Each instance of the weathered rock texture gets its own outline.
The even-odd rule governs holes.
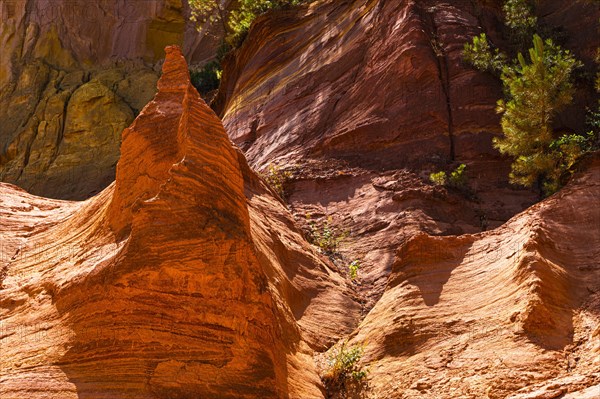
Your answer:
[[[1,257],[0,296],[1,333],[0,394],[2,398],[185,398],[211,397],[228,398],[319,398],[324,394],[311,354],[313,349],[323,350],[353,328],[359,309],[343,279],[315,255],[291,220],[291,215],[245,164],[245,158],[233,148],[218,118],[202,100],[190,83],[186,63],[178,47],[169,47],[155,98],[141,112],[132,125],[124,131],[116,182],[93,198],[83,202],[66,202],[35,197],[11,185],[0,184]]]
[[[134,115],[153,96],[153,90],[144,89],[144,85],[155,84],[157,77],[153,71],[128,72],[118,69],[113,69],[100,73],[89,73],[78,70],[71,72],[59,71],[41,62],[26,64],[14,88],[0,99],[0,117],[3,122],[0,128],[0,178],[4,181],[13,182],[34,193],[42,193],[53,198],[87,198],[109,184],[114,178],[114,168],[119,156],[120,137],[122,130],[132,122]]]
[[[232,139],[242,148],[253,167],[264,170],[270,162],[296,169],[290,202],[300,219],[309,211],[315,218],[332,214],[334,225],[351,233],[341,249],[347,260],[359,259],[363,266],[363,277],[370,295],[377,295],[391,269],[394,251],[406,239],[421,230],[434,235],[469,233],[497,227],[539,199],[532,191],[519,189],[508,184],[509,161],[492,148],[492,137],[500,133],[499,117],[494,110],[496,102],[502,95],[499,81],[490,75],[476,71],[461,60],[464,43],[485,30],[497,44],[503,45],[500,2],[460,1],[369,1],[317,2],[297,9],[274,13],[257,20],[245,43],[225,65],[224,78],[216,106]],[[546,0],[538,3],[541,23],[564,31],[570,48],[589,65],[599,43],[596,33],[600,11],[592,2],[566,2]],[[428,180],[431,172],[453,169],[461,163],[466,163],[470,192],[467,196],[432,187]],[[557,128],[583,132],[585,105],[593,106],[594,100],[583,98],[558,118]],[[372,291],[372,282],[379,288]]]
[[[187,3],[180,0],[120,1],[54,0],[50,1],[6,0],[0,3],[0,44],[2,51],[0,64],[0,180],[16,184],[35,194],[64,199],[85,199],[98,192],[114,180],[115,166],[118,159],[121,133],[154,94],[158,75],[155,64],[164,58],[163,50],[166,45],[184,44],[189,60],[200,63],[214,57],[221,33],[213,26],[205,27],[205,35],[201,35],[187,19]]]
[[[398,248],[384,294],[353,334],[352,343],[365,343],[364,363],[369,364],[371,393],[377,398],[563,398],[596,398],[600,392],[600,211],[595,205],[600,197],[600,161],[597,156],[589,170],[575,178],[563,191],[521,213],[494,231],[472,235],[438,237],[419,233]]]
[[[244,150],[251,164],[229,143],[222,125],[191,87],[181,51],[170,47],[154,101],[156,74],[151,67],[163,37],[185,37],[175,1],[153,1],[131,27],[109,21],[127,15],[122,2],[96,2],[92,7],[118,35],[74,34],[91,41],[122,35],[155,39],[127,44],[109,40],[99,47],[72,40],[71,34],[86,26],[74,20],[57,29],[40,25],[27,34],[28,18],[36,20],[38,2],[2,4],[2,42],[11,54],[0,117],[2,178],[36,192],[62,198],[85,198],[111,182],[124,127],[116,182],[92,198],[79,203],[39,198],[9,184],[0,185],[0,396],[8,398],[130,398],[264,397],[321,398],[324,393],[312,355],[349,336],[351,344],[365,344],[362,365],[369,367],[365,394],[377,398],[596,398],[600,381],[600,282],[600,216],[597,211],[600,165],[596,157],[563,192],[523,212],[537,200],[533,191],[512,189],[507,182],[509,161],[497,156],[490,139],[500,131],[493,104],[501,94],[498,82],[465,66],[461,60],[462,44],[483,29],[500,42],[497,2],[375,1],[323,1],[259,18],[245,43],[228,62],[217,106],[232,139]],[[249,166],[263,169],[272,161],[295,169],[289,205],[299,220],[308,212],[348,232],[334,265],[308,245],[290,213]],[[589,2],[546,1],[539,2],[543,22],[563,25],[579,58],[592,59],[597,11]],[[468,164],[469,190],[457,192],[429,184],[428,173],[460,164]],[[581,129],[581,106],[560,116],[556,128]],[[127,61],[100,70],[86,70],[85,61],[122,56]],[[362,262],[358,282],[352,284],[338,271],[353,259]],[[70,2],[54,2],[63,11]]]
[[[175,44],[185,45],[185,52],[193,62],[203,61],[202,56],[196,55],[205,52],[214,52],[215,47],[206,45],[187,17],[189,12],[186,0],[152,0],[128,2],[105,0],[90,2],[83,0],[4,0],[0,8],[0,19],[3,23],[1,36],[3,46],[1,85],[17,71],[20,65],[31,57],[41,59],[60,69],[67,69],[79,66],[96,64],[111,65],[115,59],[128,60],[143,60],[151,62],[162,60],[164,45]],[[205,36],[212,41],[218,33]]]
[[[496,100],[501,97],[499,82],[487,74],[481,74],[462,61],[463,44],[483,30],[502,45],[502,21],[497,2],[459,1],[455,2],[422,0],[393,2],[370,0],[366,1],[320,2],[288,11],[270,14],[257,21],[244,45],[226,65],[225,78],[217,105],[230,136],[245,149],[251,164],[260,165],[279,159],[299,161],[304,156],[340,158],[361,166],[402,167],[416,162],[422,165],[438,160],[474,160],[490,153],[490,136],[499,132],[498,116],[494,112]],[[600,42],[595,35],[600,11],[590,2],[565,2],[547,0],[538,2],[541,22],[563,32],[568,39],[566,45],[589,65]],[[561,122],[561,127],[576,130],[582,126],[585,109]]]

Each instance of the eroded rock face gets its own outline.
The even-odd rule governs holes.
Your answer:
[[[0,108],[11,127],[2,134],[7,150],[0,157],[6,176],[34,191],[65,195],[63,167],[77,165],[73,183],[66,183],[68,197],[87,197],[99,188],[79,177],[115,167],[121,130],[140,112],[124,133],[116,182],[89,200],[79,203],[39,198],[9,184],[0,184],[0,397],[123,398],[271,397],[316,398],[325,396],[312,355],[343,339],[364,345],[369,394],[374,397],[439,398],[595,398],[599,383],[599,219],[597,203],[600,165],[596,159],[566,190],[505,222],[537,200],[533,192],[507,187],[508,160],[499,158],[489,144],[499,130],[493,104],[500,94],[497,82],[460,64],[460,51],[466,38],[498,23],[496,3],[477,9],[476,2],[390,1],[323,2],[261,18],[226,72],[221,104],[231,137],[244,149],[254,167],[261,168],[274,161],[298,166],[290,201],[297,218],[333,216],[335,226],[350,233],[339,249],[345,260],[360,259],[359,283],[353,283],[306,242],[290,213],[253,172],[241,152],[231,146],[219,120],[191,88],[181,50],[169,47],[157,96],[146,106],[155,91],[139,81],[156,82],[153,70],[123,65],[100,72],[78,70],[79,58],[66,55],[55,43],[65,32],[49,30],[38,56],[58,56],[54,64],[35,62],[25,65],[10,90],[14,106]],[[447,166],[467,162],[471,193],[434,187],[427,180],[430,172]],[[542,2],[548,19],[588,5],[584,1],[562,4]],[[569,20],[569,27],[598,20],[579,10],[585,18]],[[350,286],[358,287],[364,307],[352,296]],[[112,171],[96,179],[108,185]],[[97,169],[85,163],[87,158],[103,164]],[[585,45],[578,54],[591,54]]]
[[[121,132],[153,97],[158,77],[156,64],[164,58],[163,48],[167,45],[183,43],[189,60],[198,63],[213,58],[221,34],[212,26],[205,27],[205,34],[200,34],[187,18],[189,11],[185,0],[160,0],[124,2],[108,0],[90,2],[85,0],[47,1],[7,0],[0,3],[0,44],[3,50],[0,61],[0,180],[16,184],[32,193],[59,199],[85,199],[97,193],[113,181],[119,152]]]
[[[243,149],[252,167],[264,171],[271,162],[296,170],[289,200],[299,220],[307,213],[323,220],[330,215],[336,227],[351,234],[340,249],[347,261],[360,260],[367,295],[377,298],[390,272],[396,247],[419,231],[435,235],[473,233],[495,228],[540,199],[534,192],[509,185],[510,160],[492,147],[492,138],[501,132],[495,101],[502,97],[500,82],[489,74],[479,73],[462,60],[463,45],[482,30],[502,46],[501,2],[459,1],[370,1],[319,2],[287,11],[276,12],[257,20],[245,43],[225,65],[220,95],[216,104],[230,137]],[[578,40],[582,32],[595,32],[600,11],[590,2],[561,2],[539,1],[540,22],[564,31],[576,55],[589,63],[599,40]],[[467,193],[433,187],[428,178],[431,172],[452,170],[462,163],[466,164]],[[583,132],[585,106],[595,102],[578,99],[576,105],[559,116],[556,127]]]
[[[418,163],[422,166],[441,161],[474,161],[485,156],[500,163],[491,148],[490,137],[500,131],[495,105],[501,94],[499,82],[487,74],[479,73],[462,60],[463,45],[483,30],[502,45],[502,19],[497,2],[443,1],[416,1],[390,2],[373,1],[324,2],[268,15],[257,21],[244,45],[227,64],[217,106],[231,137],[245,149],[251,164],[260,166],[276,160],[299,161],[304,157],[345,159],[354,166],[373,166],[391,169]],[[595,5],[584,2],[567,3],[547,0],[539,2],[540,22],[563,32],[569,39],[566,45],[590,65],[599,40],[581,40],[582,32],[595,32],[600,11]],[[584,110],[560,121],[563,129],[581,130]]]
[[[4,123],[0,129],[0,144],[5,149],[0,158],[0,179],[15,183],[34,193],[42,193],[53,198],[86,198],[111,183],[114,177],[114,168],[119,156],[120,136],[123,129],[131,123],[142,102],[150,98],[154,92],[141,90],[132,93],[127,86],[130,81],[121,70],[116,69],[92,75],[81,71],[69,72],[57,71],[41,63],[34,63],[25,68],[22,78],[13,93],[0,100],[3,106],[0,115]],[[156,81],[156,75],[150,71],[136,73],[141,85]],[[124,99],[130,97],[130,104]]]
[[[471,3],[353,1],[349,2],[330,2],[276,14],[258,21],[245,44],[225,66],[219,102],[225,127],[232,138],[244,151],[252,166],[263,170],[270,162],[297,167],[290,202],[300,222],[307,213],[322,220],[331,215],[334,226],[350,234],[342,244],[341,251],[347,261],[361,261],[361,278],[371,306],[381,293],[392,265],[395,250],[405,239],[420,231],[436,234],[457,234],[481,231],[484,219],[490,228],[496,227],[535,201],[535,195],[527,191],[510,189],[507,180],[509,165],[491,146],[491,137],[499,132],[499,120],[494,111],[495,101],[501,94],[499,84],[491,77],[477,72],[461,63],[462,44],[481,29]],[[432,186],[428,181],[429,172],[446,169],[452,161],[468,163],[468,175],[478,182],[474,190],[479,197],[470,199]],[[495,19],[494,10],[482,9],[482,18]]]
[[[435,237],[425,234],[416,235],[397,250],[392,272],[383,295],[353,335],[355,343],[366,342],[366,360],[372,369],[370,384],[376,397],[433,398],[518,398],[575,397],[587,397],[600,388],[600,309],[598,305],[600,297],[600,211],[592,206],[600,195],[600,162],[597,157],[587,172],[580,175],[564,190],[511,219],[506,225],[488,233],[447,237]]]
[[[504,398],[593,397],[599,393],[598,334],[600,326],[598,306],[600,215],[592,205],[598,196],[600,165],[597,161],[562,193],[520,214],[537,200],[532,192],[512,189],[507,183],[509,160],[499,157],[490,140],[501,131],[493,106],[501,94],[499,84],[490,76],[476,72],[462,62],[462,44],[483,30],[501,43],[498,2],[369,1],[328,2],[271,15],[256,22],[248,40],[226,66],[218,106],[230,136],[245,152],[251,165],[262,170],[271,162],[295,169],[290,203],[300,221],[306,213],[323,220],[329,215],[337,228],[350,233],[339,249],[345,260],[361,260],[360,282],[369,312],[351,336],[350,345],[363,345],[366,352],[361,364],[369,369],[366,395],[378,398]],[[596,30],[599,10],[590,3],[542,1],[539,7],[541,22],[564,29],[577,56],[588,62],[598,40],[578,40],[579,34]],[[442,189],[427,182],[430,172],[467,163],[470,193]],[[557,127],[581,131],[585,101],[580,100],[557,119]]]
[[[144,109],[132,125],[124,131],[116,182],[92,199],[77,203],[38,198],[10,185],[0,184],[0,203],[2,267],[0,297],[0,311],[2,316],[0,394],[3,398],[40,397],[70,398],[217,397],[225,398],[288,397],[322,397],[322,387],[311,356],[312,348],[321,350],[353,328],[359,309],[343,279],[314,254],[293,224],[291,216],[246,165],[243,156],[232,147],[219,120],[191,86],[186,63],[178,47],[169,47],[155,98]]]
[[[416,161],[420,163],[477,155],[482,150],[463,148],[459,143],[461,136],[481,132],[498,132],[498,119],[492,110],[500,88],[492,79],[463,66],[460,61],[463,42],[479,31],[478,22],[470,5],[422,1],[410,2],[355,1],[341,3],[335,2],[299,9],[258,22],[252,35],[225,72],[226,81],[222,88],[221,105],[225,125],[232,138],[245,148],[251,163],[259,165],[281,158],[296,160],[303,156],[324,156],[350,159],[353,165],[387,167],[404,166]]]
[[[164,57],[163,50],[166,44],[183,44],[186,25],[184,3],[180,0],[152,0],[144,2],[122,2],[111,0],[101,0],[92,3],[80,0],[37,1],[23,0],[7,0],[2,3],[0,18],[3,22],[2,30],[5,48],[12,57],[3,57],[2,64],[5,78],[11,71],[11,67],[16,68],[30,57],[41,59],[59,69],[67,69],[86,64],[110,64],[112,59],[144,59],[148,61],[158,61]]]

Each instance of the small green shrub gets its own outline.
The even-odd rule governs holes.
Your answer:
[[[194,67],[190,67],[190,77],[192,85],[196,88],[201,95],[205,95],[214,90],[219,88],[222,70],[219,62],[215,61],[211,61],[200,68]]]
[[[507,49],[509,54],[514,54],[520,52],[526,51],[529,39],[537,31],[537,18],[534,13],[534,8],[532,4],[529,0],[505,0],[503,8],[504,23],[506,27],[506,34],[511,44],[511,48]],[[465,43],[463,51],[463,59],[480,71],[488,71],[499,77],[505,67],[509,65],[506,54],[498,49],[493,47],[485,33],[481,33],[479,36],[475,36],[470,43]]]
[[[324,223],[319,227],[311,218],[311,214],[307,214],[306,216],[309,228],[309,234],[308,238],[311,243],[319,248],[322,253],[329,256],[333,256],[337,254],[340,243],[347,237],[347,232],[343,232],[337,229],[332,226],[332,218],[328,217]]]
[[[359,383],[366,379],[367,375],[367,371],[359,366],[359,362],[364,352],[363,346],[356,345],[354,346],[349,346],[346,340],[340,346],[332,349],[327,359],[327,368],[324,373],[323,377],[323,381],[329,390],[335,390],[345,392],[350,383]]]
[[[290,181],[293,176],[292,172],[288,170],[284,170],[279,166],[275,164],[269,164],[266,173],[261,173],[261,175],[267,183],[282,199],[286,200],[288,195],[288,188]]]
[[[354,260],[348,265],[349,273],[351,280],[356,280],[358,277],[358,272],[360,268],[360,261],[358,260]]]
[[[445,186],[447,181],[447,177],[446,172],[442,171],[438,171],[440,172],[431,173],[430,176],[430,180],[434,185],[441,186]]]
[[[448,184],[453,187],[460,188],[462,188],[466,186],[467,182],[467,178],[465,172],[466,168],[466,164],[461,164],[453,171],[452,171],[450,175]]]
[[[467,178],[465,172],[466,168],[466,164],[460,164],[457,168],[451,171],[449,177],[445,171],[441,171],[434,173],[430,173],[430,180],[434,185],[452,187],[461,189],[467,187]]]
[[[506,27],[509,28],[509,37],[513,43],[519,47],[519,50],[526,50],[522,46],[526,46],[531,36],[535,33],[537,25],[537,18],[534,13],[533,3],[528,0],[506,0],[503,9]]]
[[[550,145],[550,154],[549,158],[553,160],[552,172],[547,175],[547,179],[543,184],[543,191],[546,196],[553,194],[561,188],[564,183],[574,172],[574,166],[579,159],[585,154],[594,150],[597,148],[597,138],[595,132],[588,132],[585,136],[576,134],[563,135],[558,139],[554,140]]]
[[[480,35],[474,37],[471,43],[465,43],[463,51],[463,56],[464,60],[472,65],[477,69],[481,71],[487,71],[499,75],[506,62],[506,56],[502,53],[497,48],[493,49],[485,33],[481,33]]]

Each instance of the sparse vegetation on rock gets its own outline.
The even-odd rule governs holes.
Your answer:
[[[289,193],[289,185],[290,181],[293,176],[292,171],[282,169],[279,165],[271,163],[267,168],[266,172],[260,174],[267,183],[281,198],[281,199],[286,200]]]
[[[529,0],[506,0],[503,6],[504,17],[505,17],[504,23],[509,30],[509,38],[520,48],[527,45],[530,37],[535,33],[538,21],[538,20],[534,13],[534,8],[532,2]]]
[[[309,228],[308,240],[314,245],[318,247],[321,252],[326,255],[332,257],[337,255],[340,243],[347,237],[348,233],[347,231],[342,231],[334,227],[332,223],[333,219],[330,215],[323,223],[319,225],[313,220],[311,215],[307,213],[306,217]]]
[[[226,34],[225,39],[226,44],[232,48],[239,47],[245,38],[252,23],[258,16],[270,10],[291,7],[306,1],[302,0],[241,0],[237,2],[237,6],[233,8],[227,7],[228,2],[221,0],[189,0],[192,21],[193,20],[199,23],[198,27],[202,30],[202,25],[207,22],[220,24]]]
[[[341,344],[331,349],[327,357],[327,368],[324,372],[322,379],[328,390],[327,391],[340,393],[344,395],[350,390],[355,389],[367,378],[368,371],[359,364],[364,352],[364,347],[360,345],[349,346],[347,341],[343,341]]]
[[[553,121],[558,112],[572,102],[573,95],[572,72],[581,65],[568,50],[563,50],[548,39],[545,43],[540,36],[534,35],[534,47],[529,50],[529,60],[519,53],[518,65],[503,67],[502,79],[508,99],[498,101],[498,112],[502,113],[501,123],[504,136],[494,139],[494,146],[502,153],[512,156],[514,160],[510,177],[511,182],[528,187],[536,186],[547,195],[553,193],[562,185],[564,174],[569,171],[577,159],[587,150],[589,137],[574,134],[557,136],[553,130]]]
[[[493,48],[485,33],[481,33],[480,35],[473,38],[471,43],[466,43],[464,47],[463,54],[465,60],[479,70],[484,71],[488,71],[495,74],[500,74],[506,62],[506,56],[497,48]]]
[[[439,186],[443,186],[446,185],[447,181],[447,176],[445,171],[440,171],[438,172],[434,172],[430,174],[430,181],[434,184]]]
[[[573,172],[573,167],[581,156],[593,149],[596,138],[593,132],[586,134],[554,132],[553,125],[556,115],[572,102],[575,89],[573,83],[573,73],[583,65],[569,51],[562,48],[550,39],[544,40],[537,33],[537,19],[533,13],[532,5],[527,0],[507,0],[503,8],[506,25],[513,43],[513,50],[521,51],[525,38],[533,36],[533,47],[528,50],[528,58],[519,52],[516,58],[510,62],[505,54],[490,43],[485,33],[473,38],[472,42],[464,45],[463,58],[477,69],[500,75],[504,88],[505,98],[498,101],[497,111],[502,114],[501,122],[503,137],[495,138],[494,145],[500,152],[515,158],[509,178],[512,183],[528,187],[535,187],[546,196],[556,192]],[[443,176],[433,176],[439,184]]]
[[[466,168],[466,164],[461,164],[452,171],[451,171],[449,175],[444,171],[435,172],[430,174],[430,180],[434,185],[445,186],[456,188],[465,188],[467,184],[467,178],[465,172]]]
[[[358,277],[358,273],[360,269],[361,265],[360,261],[358,260],[354,260],[348,265],[349,275],[351,279],[352,280],[356,280]]]

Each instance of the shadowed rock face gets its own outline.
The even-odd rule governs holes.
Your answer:
[[[248,168],[242,155],[234,150],[220,122],[191,85],[185,61],[178,47],[168,47],[157,94],[124,133],[116,182],[87,202],[73,203],[35,197],[11,185],[0,185],[1,252],[3,261],[0,290],[0,314],[2,318],[0,392],[2,398],[38,397],[73,398],[191,398],[322,397],[321,386],[311,355],[311,348],[322,350],[354,326],[359,307],[350,297],[344,280],[315,255],[294,226],[289,214]]]
[[[170,43],[184,46],[184,52],[192,62],[200,62],[214,54],[220,33],[211,30],[208,35],[200,35],[187,17],[189,12],[186,0],[151,0],[128,2],[112,0],[100,0],[92,2],[81,0],[4,0],[0,7],[0,19],[3,23],[1,39],[6,52],[1,61],[2,69],[0,84],[4,84],[12,71],[32,58],[42,59],[57,69],[67,69],[85,65],[90,66],[94,64],[109,65],[115,60],[142,60],[153,62],[164,59],[163,48]]]

